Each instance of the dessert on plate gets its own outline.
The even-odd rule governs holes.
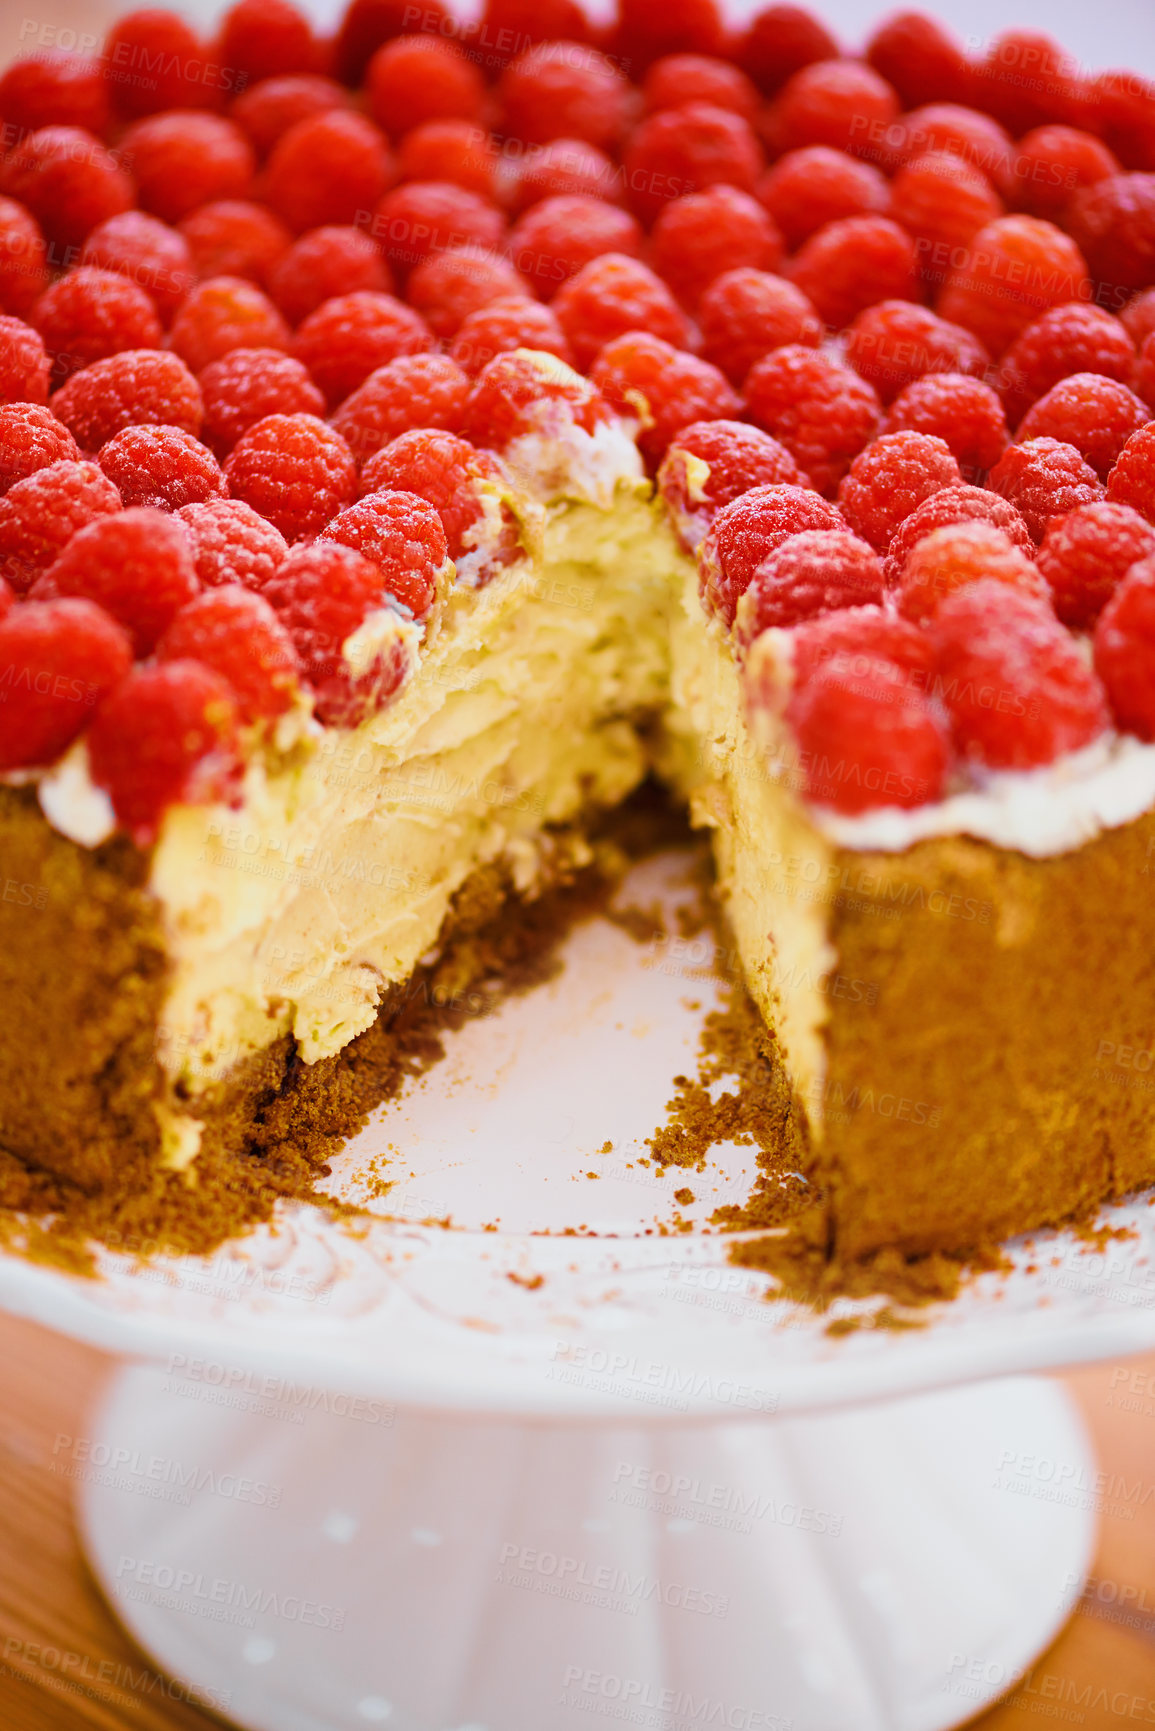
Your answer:
[[[860,55],[799,9],[769,6],[736,35],[710,0],[667,13],[647,0],[596,26],[573,0],[489,0],[479,20],[355,0],[328,38],[283,0],[237,0],[210,44],[173,14],[129,13],[91,55],[37,46],[0,81],[0,1007],[0,1157],[91,1196],[129,1167],[170,1191],[261,1162],[270,1114],[305,1144],[347,1092],[360,1040],[388,1032],[407,987],[455,942],[583,869],[603,818],[653,776],[712,838],[718,893],[840,1257],[968,1249],[1075,1216],[1155,1180],[1155,1117],[1145,1080],[1155,1008],[1148,881],[1155,826],[1155,88],[1132,74],[1082,72],[1049,40],[1013,30],[970,57],[932,19],[910,12],[881,23]]]

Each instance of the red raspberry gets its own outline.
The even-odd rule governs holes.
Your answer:
[[[0,576],[0,620],[4,619],[11,611],[15,604],[16,598],[14,591],[4,579]]]
[[[250,428],[240,439],[226,462],[225,475],[231,497],[242,499],[277,528],[290,543],[316,535],[357,494],[357,467],[343,438],[317,418],[306,414],[271,415]]]
[[[808,299],[797,287],[774,275],[744,267],[724,273],[712,282],[699,303],[698,318],[704,357],[722,370],[735,386],[740,387],[753,364],[774,349],[794,344],[817,349],[822,342],[823,326]]]
[[[222,64],[233,71],[241,88],[267,78],[314,71],[318,63],[319,48],[307,18],[286,0],[234,0],[222,19],[216,44],[216,51]]]
[[[1056,615],[1075,630],[1090,627],[1132,565],[1155,554],[1155,528],[1130,507],[1104,502],[1081,507],[1051,523],[1038,554],[1038,569],[1050,585]]]
[[[788,152],[780,158],[758,183],[757,196],[773,218],[788,247],[793,250],[830,223],[853,216],[889,214],[890,192],[886,178],[874,167],[827,146],[815,145]]]
[[[221,67],[210,66],[204,45],[186,21],[173,13],[149,8],[123,15],[113,23],[105,40],[105,63],[112,101],[121,117],[132,119],[170,109],[220,106]]]
[[[1093,373],[1078,373],[1060,381],[1029,410],[1016,433],[1019,444],[1046,436],[1075,447],[1103,481],[1107,477],[1131,435],[1152,419],[1149,407],[1122,384]]]
[[[726,419],[695,422],[682,429],[667,451],[659,475],[659,488],[683,545],[691,552],[696,549],[719,510],[756,486],[787,485],[806,487],[806,479],[788,451],[770,436],[741,422]]]
[[[240,500],[215,498],[182,507],[175,515],[189,537],[199,583],[207,589],[239,584],[260,592],[286,557],[289,547],[277,529]]]
[[[242,91],[231,104],[230,117],[246,134],[259,158],[265,158],[285,132],[298,123],[333,110],[349,109],[351,102],[350,93],[334,80],[317,74],[296,73],[264,79]]]
[[[905,163],[930,154],[952,154],[979,168],[1004,196],[1014,185],[1012,164],[1013,144],[1009,134],[993,119],[972,108],[947,102],[937,102],[920,107],[904,116],[899,129],[901,136],[897,152],[898,161]]]
[[[783,151],[819,144],[860,156],[870,156],[873,136],[879,128],[886,130],[899,118],[899,103],[893,88],[871,68],[856,60],[833,58],[812,64],[792,75],[776,102],[776,137]]]
[[[871,386],[827,354],[790,344],[767,355],[755,364],[745,382],[749,417],[785,444],[819,491],[832,494],[853,459],[878,433],[881,417],[878,399]]]
[[[119,491],[125,505],[169,511],[225,493],[224,477],[212,453],[190,434],[178,427],[162,425],[127,426],[101,448],[96,460]]]
[[[230,687],[219,674],[191,660],[133,669],[101,707],[87,738],[93,779],[109,793],[117,818],[140,848],[152,846],[167,808],[174,805],[203,805],[236,799],[243,767],[238,746],[236,704]]]
[[[990,523],[970,520],[939,528],[920,538],[909,554],[902,573],[898,597],[899,610],[906,618],[922,624],[935,616],[946,598],[962,587],[984,580],[1016,587],[1043,603],[1049,603],[1049,588],[1030,558],[1014,545],[1003,532]]]
[[[492,251],[501,250],[504,234],[504,220],[494,205],[465,188],[448,182],[412,182],[397,187],[380,201],[372,226],[373,234],[396,273],[402,277],[428,256],[438,251],[468,247]]]
[[[407,9],[408,0],[351,0],[337,34],[335,46],[335,61],[338,76],[352,86],[360,83],[373,52],[383,43],[408,31],[414,21],[412,11]],[[423,33],[454,35],[460,28],[440,0],[431,0],[430,6],[423,6],[419,22]]]
[[[652,468],[656,468],[674,436],[694,421],[734,418],[742,404],[721,371],[695,356],[677,349],[645,331],[633,330],[609,342],[599,353],[589,373],[592,382],[621,414],[628,416],[642,410],[645,422],[637,436],[637,446]]]
[[[470,385],[467,375],[451,358],[434,353],[400,357],[375,371],[356,392],[346,398],[332,418],[332,426],[345,439],[358,464],[364,464],[376,452],[413,426],[456,431],[462,423]]]
[[[765,94],[773,94],[792,74],[811,63],[838,56],[839,46],[826,27],[809,11],[791,4],[772,4],[756,13],[737,47],[734,57]]]
[[[945,731],[925,696],[912,687],[907,674],[884,660],[868,660],[860,671],[847,672],[833,659],[815,670],[791,699],[789,716],[804,766],[807,796],[812,803],[850,815],[881,807],[913,808],[938,800],[943,794],[949,755]]]
[[[43,342],[38,333],[20,319],[0,315],[0,402],[27,402],[43,404],[47,401],[50,364]]]
[[[908,429],[944,440],[954,456],[963,477],[974,482],[993,467],[1010,441],[1002,405],[996,393],[979,379],[959,373],[931,373],[905,387],[892,404],[884,428],[886,434]]]
[[[111,515],[122,509],[118,491],[94,463],[64,461],[48,465],[10,487],[0,502],[0,572],[12,589],[22,594],[55,560],[76,531],[98,517]]]
[[[793,633],[791,645],[794,685],[797,690],[822,666],[832,662],[845,676],[863,678],[871,661],[886,661],[906,675],[913,689],[928,690],[933,666],[933,651],[928,634],[909,622],[877,606],[845,608],[802,623]]]
[[[266,166],[263,185],[266,201],[295,233],[330,225],[353,225],[375,207],[394,176],[394,165],[382,133],[364,116],[340,110],[331,110],[294,123],[274,145]]]
[[[485,102],[485,84],[477,68],[457,45],[430,36],[397,37],[377,50],[368,65],[365,90],[372,119],[395,141],[423,123],[448,119],[480,120]]]
[[[319,540],[292,550],[265,590],[265,598],[271,603],[294,643],[304,675],[315,692],[315,714],[325,725],[351,728],[387,705],[404,682],[412,666],[412,653],[400,614],[391,608],[385,575],[375,563],[348,546],[332,540]],[[376,651],[367,667],[346,658],[344,647],[371,615],[377,615]]]
[[[883,595],[883,572],[877,554],[867,543],[847,531],[826,530],[803,532],[790,537],[761,561],[739,602],[734,621],[734,639],[744,651],[763,630],[773,627],[788,627],[838,609],[881,602]]]
[[[152,303],[144,291],[118,274],[81,266],[58,279],[39,299],[32,315],[53,364],[53,379],[57,384],[93,362],[125,350],[159,348],[164,334]]]
[[[631,98],[629,82],[609,58],[587,45],[556,40],[539,44],[518,55],[503,71],[497,93],[502,115],[502,132],[528,142],[545,144],[556,138],[579,138],[600,148],[611,148],[619,143],[627,125]]]
[[[932,624],[937,660],[936,686],[949,713],[955,749],[967,760],[997,770],[1030,770],[1090,744],[1104,732],[1109,720],[1103,689],[1069,633],[1056,621],[1047,603],[1004,583],[974,582],[944,601]]]
[[[717,185],[666,204],[655,222],[651,242],[653,266],[685,306],[695,308],[705,290],[723,273],[744,267],[772,273],[782,261],[782,241],[772,221],[756,200],[732,187]]]
[[[30,212],[14,200],[0,197],[0,310],[18,317],[26,317],[45,286],[46,278],[46,250],[39,226]]]
[[[11,136],[17,137],[51,125],[80,128],[100,137],[109,130],[111,117],[102,61],[73,52],[49,49],[11,62],[0,76],[0,109]]]
[[[994,355],[1000,355],[1028,326],[1051,307],[1089,297],[1091,290],[1083,257],[1072,240],[1051,224],[1030,216],[1008,216],[987,225],[975,235],[968,261],[949,275],[936,307],[941,316],[972,330]]]
[[[1121,311],[1119,317],[1137,349],[1142,348],[1148,336],[1155,332],[1155,289],[1140,291]]]
[[[620,0],[618,28],[614,43],[615,50],[628,65],[645,68],[668,54],[716,55],[724,52],[727,45],[727,32],[720,8],[713,0],[673,0],[661,7],[654,6],[651,0]]]
[[[52,413],[70,429],[83,451],[94,452],[126,427],[143,424],[169,424],[197,436],[200,432],[203,419],[202,389],[178,356],[157,349],[127,350],[100,360],[74,374],[52,398]]]
[[[1127,505],[1137,511],[1149,521],[1155,523],[1155,424],[1150,423],[1130,437],[1108,479],[1106,496],[1111,502]]]
[[[255,169],[255,157],[245,134],[232,122],[220,116],[183,110],[152,115],[134,123],[125,133],[120,147],[132,166],[141,207],[171,224],[209,201],[243,198],[250,189]]]
[[[501,353],[486,365],[474,384],[467,403],[462,432],[472,443],[501,451],[521,436],[562,436],[574,428],[591,434],[611,417],[607,403],[595,387],[563,363],[538,352]]]
[[[749,78],[735,66],[715,57],[694,53],[674,53],[655,61],[648,69],[642,83],[643,106],[646,113],[681,107],[690,102],[705,102],[717,107],[730,109],[748,121],[753,121],[759,108],[759,92]]]
[[[962,523],[973,522],[985,523],[999,529],[1014,546],[1029,558],[1034,558],[1035,546],[1026,524],[1015,507],[999,495],[973,485],[955,485],[932,495],[902,522],[890,544],[885,568],[888,585],[893,587],[898,584],[910,554],[922,539],[939,529]]]
[[[1138,173],[1110,176],[1077,193],[1066,208],[1064,219],[1087,260],[1088,269],[1099,284],[1099,299],[1106,304],[1119,304],[1118,299],[1108,297],[1109,290],[1147,288],[1155,279],[1155,173]]]
[[[303,234],[269,271],[268,292],[290,326],[296,326],[321,305],[339,295],[361,291],[390,293],[394,285],[389,271],[372,240],[358,228],[333,226],[316,228]]]
[[[1005,353],[995,383],[1003,399],[1009,425],[1017,425],[1029,407],[1065,377],[1078,373],[1098,373],[1125,383],[1131,379],[1135,356],[1133,344],[1123,323],[1100,308],[1074,303],[1052,309],[1028,326]]]
[[[919,156],[900,169],[891,185],[891,216],[915,238],[923,281],[941,287],[960,249],[967,248],[980,230],[1004,214],[1003,202],[985,174],[977,166],[954,153],[943,152]]]
[[[48,239],[65,252],[80,245],[95,226],[130,208],[134,201],[132,180],[120,163],[97,138],[77,127],[46,127],[19,140],[0,167],[0,190],[27,208]]]
[[[1043,437],[1010,445],[990,473],[987,485],[1013,503],[1024,519],[1036,543],[1041,541],[1052,518],[1103,497],[1103,486],[1093,470],[1074,446],[1052,438]]]
[[[1155,169],[1155,129],[1151,122],[1155,107],[1155,87],[1149,79],[1141,78],[1130,70],[1101,73],[1091,79],[1088,93],[1091,111],[1090,118],[1080,116],[1080,122],[1102,137],[1126,168],[1136,170]]]
[[[838,490],[838,505],[851,529],[880,553],[886,551],[900,523],[931,495],[960,481],[958,465],[944,440],[919,432],[906,430],[884,434],[854,459]]]
[[[573,355],[568,341],[552,309],[536,301],[521,297],[511,297],[497,300],[469,315],[463,320],[451,346],[451,357],[470,377],[476,377],[496,355],[526,348],[554,355],[568,365],[573,365]]]
[[[1136,392],[1143,401],[1150,402],[1155,395],[1155,342],[1145,339],[1136,362],[1132,381]]]
[[[448,555],[446,534],[436,507],[412,492],[395,490],[371,492],[335,516],[322,532],[322,538],[349,546],[378,565],[389,598],[419,622],[427,618],[433,606]]]
[[[131,210],[112,217],[92,230],[85,242],[79,260],[81,265],[118,273],[130,279],[149,296],[166,326],[193,286],[196,275],[187,241],[178,231],[140,211]]]
[[[361,385],[374,370],[401,355],[426,352],[435,346],[433,336],[420,315],[389,295],[361,291],[329,300],[303,320],[293,340],[293,353],[309,370],[331,406],[337,405]]]
[[[917,301],[920,295],[917,255],[914,242],[897,224],[882,216],[860,216],[832,223],[809,239],[787,268],[791,280],[808,296],[819,315],[832,327],[842,329],[867,307],[895,299]]]
[[[557,41],[588,43],[594,41],[595,31],[590,19],[576,0],[485,0],[481,15],[482,27],[479,41],[487,68],[500,70],[527,47],[540,43]]]
[[[211,363],[239,348],[259,348],[288,349],[291,341],[289,330],[272,302],[252,284],[238,278],[218,277],[198,283],[175,316],[170,334],[170,345],[197,375]]]
[[[272,270],[292,244],[292,237],[282,223],[264,206],[241,200],[222,200],[204,205],[180,221],[180,231],[189,246],[197,277],[204,279],[223,275],[243,278],[265,286]]]
[[[1050,37],[1031,30],[1017,29],[1004,32],[992,41],[984,58],[972,67],[971,101],[996,117],[1016,138],[1049,120],[1062,119],[1079,101],[1080,69]]]
[[[236,349],[204,369],[199,382],[204,401],[204,440],[221,458],[227,455],[246,431],[271,414],[325,416],[325,401],[301,362],[275,349]]]
[[[46,765],[56,760],[89,723],[95,709],[130,671],[132,654],[127,634],[99,607],[83,600],[59,600],[41,604],[16,607],[0,619],[0,679],[4,680],[5,700],[0,706],[0,772]]]
[[[971,71],[964,50],[938,21],[920,12],[906,11],[891,15],[870,37],[865,56],[871,67],[894,87],[905,110],[927,103],[966,101]]]
[[[176,612],[198,593],[198,585],[188,541],[182,527],[164,512],[148,509],[130,509],[98,517],[79,529],[33,588],[33,598],[81,597],[102,607],[130,633],[137,658],[148,655]]]
[[[54,463],[64,460],[78,462],[82,454],[68,429],[59,422],[46,406],[23,403],[0,405],[0,497],[15,483]]]
[[[225,680],[236,701],[240,721],[250,724],[282,714],[292,705],[298,689],[300,665],[295,646],[284,624],[263,597],[235,583],[200,594],[177,614],[156,646],[156,660],[161,664],[191,660],[209,668]]]
[[[690,326],[663,282],[642,263],[626,255],[610,253],[590,263],[564,284],[553,299],[552,308],[582,368],[587,368],[606,343],[629,331],[646,330],[677,347],[687,346]]]
[[[495,510],[501,524],[491,547],[486,545],[487,501],[506,484],[504,474],[495,457],[448,432],[420,429],[403,434],[369,460],[363,474],[363,490],[371,494],[382,490],[386,497],[415,495],[432,505],[439,515],[446,537],[448,555],[457,564],[457,581],[472,587],[481,586],[520,555],[522,548],[516,519],[503,497]]]
[[[643,248],[640,226],[630,214],[594,198],[573,196],[543,199],[523,215],[509,234],[508,254],[516,267],[548,299],[560,285],[592,260],[607,252],[638,256]]]
[[[845,349],[846,359],[856,372],[873,386],[881,400],[886,404],[917,379],[940,372],[983,374],[990,361],[982,344],[970,332],[937,317],[926,308],[904,301],[884,301],[861,312],[847,331]]]
[[[764,158],[750,126],[736,113],[704,103],[691,103],[681,108],[663,110],[644,119],[631,135],[622,156],[626,191],[630,206],[643,222],[651,223],[669,200],[721,183],[751,194],[757,183]]]
[[[791,536],[809,531],[847,531],[847,525],[838,508],[807,488],[787,484],[760,485],[742,494],[717,513],[701,545],[699,557],[700,589],[704,606],[727,626],[733,625],[736,609],[761,563]]]
[[[1119,729],[1149,740],[1155,737],[1155,559],[1148,555],[1132,565],[1106,604],[1096,626],[1094,636],[1094,667],[1105,688]]]
[[[398,175],[402,181],[450,182],[466,189],[491,202],[496,197],[499,157],[490,135],[476,121],[450,120],[428,122],[408,132],[398,147]]]
[[[407,285],[407,298],[411,306],[422,315],[436,337],[451,340],[469,314],[500,299],[532,297],[527,282],[507,260],[495,254],[463,248],[434,254],[413,269]]]
[[[1014,161],[1016,205],[1030,213],[1058,222],[1075,192],[1120,172],[1117,160],[1102,142],[1091,134],[1066,125],[1042,125],[1019,140]]]

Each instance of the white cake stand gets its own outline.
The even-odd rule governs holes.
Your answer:
[[[1135,1233],[1096,1252],[1063,1235],[1018,1248],[1014,1274],[982,1279],[915,1329],[830,1335],[827,1321],[765,1296],[766,1279],[731,1266],[725,1238],[702,1229],[717,1203],[744,1196],[753,1175],[750,1150],[722,1149],[708,1172],[663,1176],[637,1162],[716,993],[705,944],[639,943],[600,918],[569,939],[564,978],[464,1026],[442,1064],[345,1151],[330,1182],[345,1196],[368,1195],[367,1161],[382,1153],[398,1182],[355,1233],[304,1207],[204,1261],[106,1259],[99,1282],[2,1256],[0,1305],[134,1359],[83,1436],[57,1439],[54,1468],[76,1478],[89,1562],[120,1618],[181,1688],[258,1731],[562,1731],[608,1720],[666,1731],[787,1726],[799,1731],[929,1731],[961,1723],[1007,1689],[1057,1631],[1079,1596],[1092,1553],[1097,1495],[1093,1457],[1074,1411],[1058,1387],[1023,1374],[1155,1346],[1155,1218],[1143,1202],[1112,1214]],[[624,899],[677,901],[685,860],[672,856],[637,869]],[[679,1209],[671,1192],[685,1183],[696,1200]],[[695,1229],[659,1233],[680,1212]]]

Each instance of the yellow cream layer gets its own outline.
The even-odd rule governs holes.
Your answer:
[[[623,480],[610,508],[571,500],[549,505],[536,553],[478,591],[458,587],[400,700],[353,731],[313,729],[278,760],[250,766],[241,808],[177,808],[166,820],[155,854],[150,883],[163,909],[173,973],[161,1031],[161,1062],[195,1094],[286,1032],[294,1034],[306,1062],[334,1054],[372,1022],[384,988],[407,978],[436,941],[454,894],[479,866],[505,858],[521,888],[532,891],[550,825],[565,823],[591,804],[617,804],[647,771],[646,752],[635,725],[662,709],[668,686],[669,622],[682,557],[646,482]],[[182,1165],[195,1152],[196,1126],[169,1126],[169,1158]]]

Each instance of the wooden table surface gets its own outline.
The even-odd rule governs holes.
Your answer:
[[[81,1433],[84,1417],[114,1361],[91,1349],[22,1322],[0,1318],[0,1726],[6,1731],[205,1731],[220,1721],[186,1702],[167,1698],[163,1682],[119,1627],[87,1572],[72,1521],[68,1481],[50,1471],[54,1438]],[[1091,1585],[1077,1614],[1017,1691],[974,1723],[985,1731],[1022,1731],[1024,1713],[1081,1726],[1084,1731],[1122,1731],[1123,1724],[1155,1724],[1155,1359],[1154,1355],[1086,1369],[1065,1379],[1080,1405],[1098,1451],[1100,1467],[1131,1488],[1130,1497],[1103,1518]],[[532,1731],[532,1727],[500,1727],[497,1731]]]

